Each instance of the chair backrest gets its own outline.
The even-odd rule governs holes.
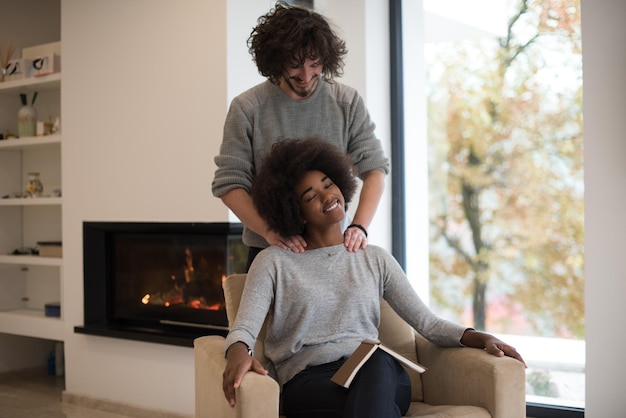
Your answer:
[[[417,344],[415,338],[415,330],[397,314],[389,304],[384,299],[381,303],[381,313],[380,324],[378,330],[380,339],[383,343],[404,356],[414,361],[418,361],[417,354]],[[421,375],[410,369],[406,369],[411,380],[412,390],[412,401],[423,401],[423,391]]]
[[[391,348],[408,358],[417,361],[417,349],[414,332],[413,328],[397,315],[387,302],[381,301],[381,322],[379,328],[379,337],[381,341]],[[228,321],[230,325],[234,322],[240,303],[244,285],[245,287],[246,274],[233,274],[224,280],[223,285]],[[267,365],[268,361],[264,354],[264,345],[266,330],[266,324],[265,322],[258,336],[254,351],[255,358],[261,362],[264,366]],[[411,378],[413,401],[423,401],[423,393],[421,377],[418,373],[409,370],[409,374]]]

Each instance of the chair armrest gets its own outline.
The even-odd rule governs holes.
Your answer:
[[[194,339],[195,401],[195,417],[200,418],[241,418],[274,417],[279,418],[279,387],[277,382],[269,376],[261,375],[254,372],[249,372],[245,375],[241,385],[236,394],[236,407],[231,407],[225,398],[222,386],[222,377],[226,362],[224,355],[224,338],[220,336],[205,336]]]
[[[463,405],[473,405],[485,408],[493,418],[522,418],[526,417],[525,398],[525,369],[522,363],[509,357],[497,357],[487,353],[483,350],[467,347],[440,347],[433,344],[420,335],[416,334],[419,362],[429,368],[422,376],[425,403],[436,405],[450,404]]]

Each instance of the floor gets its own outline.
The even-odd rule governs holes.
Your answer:
[[[29,369],[14,372],[0,373],[0,418],[134,418],[127,415],[122,415],[92,409],[74,405],[65,404],[61,403],[61,394],[64,388],[64,377],[48,376],[46,369]]]
[[[105,412],[74,405],[62,404],[61,399],[61,394],[64,388],[64,377],[48,376],[47,370],[38,368],[0,374],[0,418],[128,418],[128,416]]]

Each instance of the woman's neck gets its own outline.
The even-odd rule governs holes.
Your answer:
[[[303,236],[307,243],[308,244],[307,249],[315,249],[327,247],[337,245],[343,243],[343,235],[341,232],[340,224],[336,226],[329,230],[314,230],[312,231],[306,230]]]

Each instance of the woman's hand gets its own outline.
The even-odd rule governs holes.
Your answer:
[[[484,349],[489,353],[500,357],[506,355],[506,356],[514,358],[523,363],[525,367],[527,367],[525,362],[521,356],[515,348],[492,336],[492,337],[486,340]]]
[[[523,363],[525,367],[527,367],[525,362],[515,348],[493,336],[487,333],[479,332],[468,328],[464,333],[461,339],[461,343],[467,346],[479,348],[482,348],[490,354],[500,357],[507,356],[514,358]]]
[[[243,342],[238,342],[231,345],[227,351],[227,363],[223,375],[223,389],[225,396],[232,408],[235,404],[236,400],[236,389],[240,387],[242,379],[247,372],[251,370],[263,375],[267,375],[268,371],[261,365],[261,363],[249,354],[247,346]]]

